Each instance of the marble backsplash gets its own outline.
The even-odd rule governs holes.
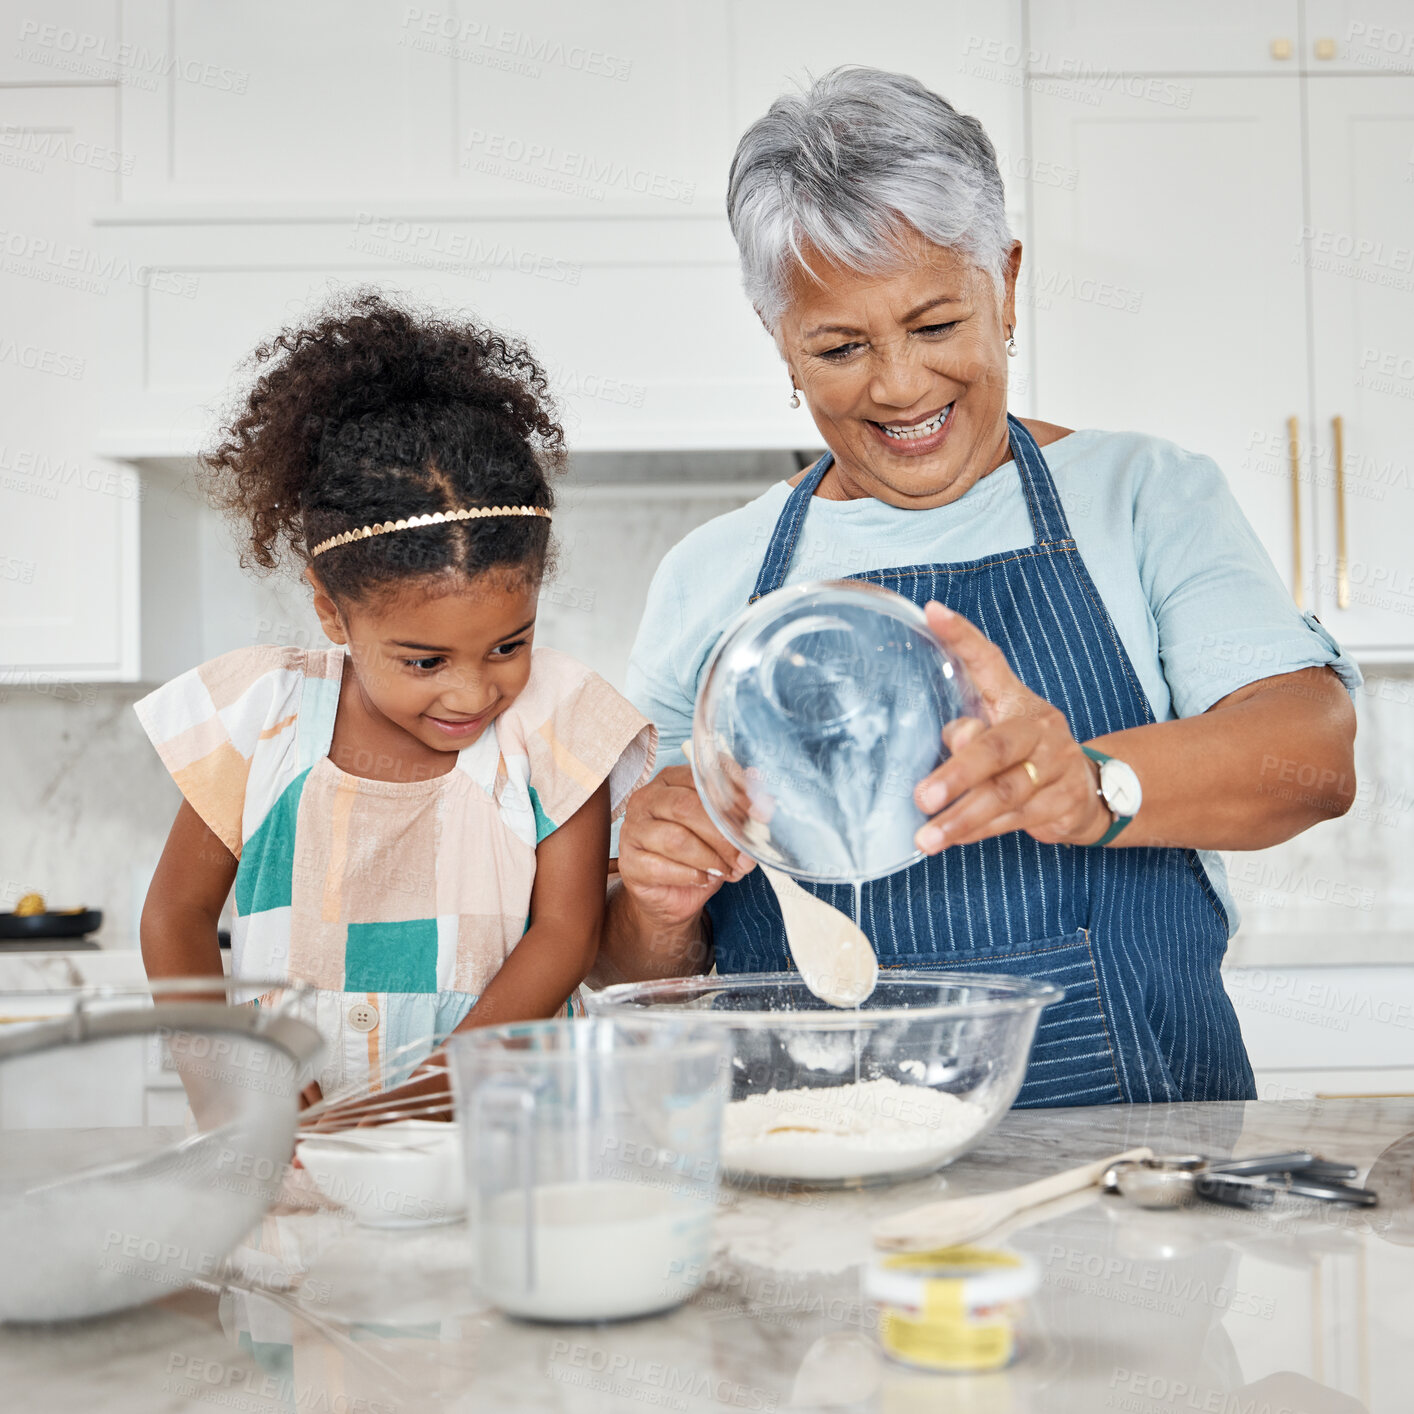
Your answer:
[[[130,710],[146,685],[55,684],[45,688],[0,688],[0,909],[9,909],[21,892],[37,888],[57,907],[88,905],[105,909],[104,943],[111,946],[134,945],[141,900],[180,799]],[[1371,669],[1358,701],[1357,801],[1347,817],[1317,826],[1281,847],[1229,856],[1233,892],[1243,916],[1243,934],[1326,935],[1338,961],[1342,935],[1414,933],[1414,678],[1413,669]],[[559,568],[542,599],[539,641],[572,652],[621,687],[631,642],[657,561],[689,528],[746,500],[787,468],[762,465],[728,482],[677,479],[670,483],[585,485],[566,495],[557,521]],[[204,655],[258,641],[323,643],[300,586],[281,587],[275,611],[267,585],[258,612],[226,593]],[[1281,789],[1279,764],[1271,773]]]

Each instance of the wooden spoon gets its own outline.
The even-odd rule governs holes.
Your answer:
[[[1105,1172],[1116,1163],[1153,1157],[1153,1151],[1145,1146],[1067,1170],[1038,1181],[994,1193],[934,1202],[916,1207],[877,1222],[872,1229],[876,1247],[902,1251],[922,1251],[969,1242],[985,1234],[1020,1212],[1099,1184]]]
[[[789,876],[758,862],[780,905],[790,953],[809,991],[835,1007],[856,1008],[872,994],[878,981],[878,960],[869,939],[847,915],[804,889]]]
[[[811,992],[834,1007],[855,1008],[872,995],[878,980],[878,961],[870,940],[847,915],[800,887],[790,876],[757,861],[759,866],[775,892],[782,914],[789,950],[805,984]],[[690,763],[695,764],[690,738],[680,748]]]

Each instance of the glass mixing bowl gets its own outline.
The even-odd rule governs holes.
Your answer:
[[[948,755],[942,743],[942,727],[961,716],[981,716],[980,700],[962,667],[934,636],[918,606],[892,591],[857,581],[834,581],[785,588],[762,597],[731,625],[708,660],[696,702],[693,733],[694,778],[709,816],[727,838],[755,859],[800,879],[819,883],[879,879],[919,859],[913,836],[925,818],[913,802],[913,787]]]
[[[1000,975],[893,970],[882,977],[870,998],[857,1009],[835,1008],[812,994],[795,972],[681,978],[619,985],[584,994],[591,1015],[687,1017],[720,1026],[731,1038],[732,1082],[724,1126],[721,1160],[723,1176],[746,1186],[852,1187],[919,1177],[945,1165],[981,1141],[1011,1105],[1023,1082],[1040,1013],[1064,994],[1053,984]]]

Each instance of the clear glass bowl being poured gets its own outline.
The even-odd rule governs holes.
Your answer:
[[[693,735],[695,780],[705,807],[722,834],[758,861],[808,882],[866,881],[889,875],[921,858],[912,838],[925,819],[912,800],[915,785],[947,756],[941,730],[959,716],[981,716],[980,700],[962,666],[934,636],[918,606],[892,591],[858,581],[831,581],[780,589],[751,605],[724,634],[707,663],[696,703]]]

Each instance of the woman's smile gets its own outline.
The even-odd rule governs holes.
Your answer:
[[[953,424],[954,401],[938,410],[913,419],[886,422],[864,419],[882,444],[891,454],[913,457],[929,454],[943,445]]]

